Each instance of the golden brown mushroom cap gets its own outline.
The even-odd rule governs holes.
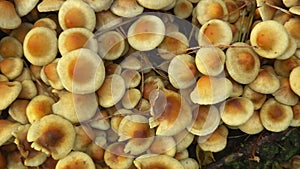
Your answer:
[[[289,78],[290,86],[293,92],[299,96],[300,96],[300,83],[299,85],[300,66],[298,66],[294,68],[291,72]]]
[[[78,168],[85,169],[96,169],[95,165],[91,157],[85,153],[83,152],[77,151],[73,151],[65,157],[59,160],[55,168],[58,169],[70,169],[70,168],[74,169]]]
[[[26,15],[35,8],[35,7],[39,1],[40,0],[14,0],[14,5],[15,3],[16,10],[19,16],[22,17]]]
[[[17,77],[22,73],[23,69],[23,60],[21,58],[15,57],[11,57],[13,58],[4,58],[4,59],[0,61],[0,70],[2,73],[4,75],[9,79],[11,80],[16,78]]]
[[[247,85],[244,88],[242,97],[243,97],[247,98],[251,100],[254,106],[254,110],[256,110],[260,109],[263,104],[265,101],[267,97],[267,95],[265,94],[260,93],[253,90]]]
[[[26,108],[28,105],[30,101],[28,100],[22,99],[18,99],[16,100],[10,105],[8,113],[9,113],[9,114],[12,118],[13,119],[18,122],[22,124],[28,124],[28,120],[26,114]]]
[[[23,48],[21,43],[18,39],[11,36],[5,36],[7,37],[3,37],[0,41],[0,54],[3,58],[10,57],[22,57],[23,53]]]
[[[0,132],[0,146],[1,146],[7,142],[13,135],[12,136],[12,132],[16,130],[20,124],[18,123],[13,122],[8,120],[2,119],[0,119],[0,127],[1,125]]]
[[[284,60],[280,60],[276,59],[274,63],[274,69],[276,73],[280,76],[285,77],[289,77],[290,73],[295,67],[300,66],[300,60],[295,56],[293,56],[289,58]]]
[[[259,72],[260,68],[260,62],[259,58],[253,50],[249,48],[240,48],[236,47],[238,48],[231,48],[227,49],[226,54],[226,67],[229,74],[233,79],[239,83],[243,84],[247,84],[251,82],[255,79]],[[239,43],[234,43],[233,46],[248,46],[247,44],[238,42]]]
[[[166,155],[165,155],[146,154],[136,158],[134,161],[134,165],[139,169],[151,169],[157,168],[170,169],[184,169],[180,162],[174,158],[171,157]]]
[[[295,54],[297,48],[297,44],[295,39],[293,37],[289,36],[289,40],[288,44],[289,44],[287,48],[284,53],[280,56],[275,59],[279,60],[282,60],[287,59],[291,57]]]
[[[111,168],[127,169],[128,168],[133,165],[133,157],[125,153],[124,152],[125,143],[123,142],[119,142],[111,144],[107,147],[105,152],[104,155],[104,160],[106,164],[107,165]]]
[[[58,115],[50,114],[33,123],[29,129],[27,137],[27,141],[32,142],[32,147],[36,150],[41,151],[47,154],[52,156],[55,160],[63,158],[69,154],[73,147],[75,140],[75,134],[76,136],[75,130],[72,124],[67,120]]]
[[[215,19],[220,19],[227,20],[228,18],[228,11],[225,2],[221,0],[201,0],[197,5],[195,9],[198,22],[202,25],[203,25],[210,20]]]
[[[0,28],[7,29],[14,29],[18,27],[21,23],[21,19],[18,15],[15,8],[13,3],[9,1],[3,0],[5,1],[0,1],[0,12],[1,10],[0,17]]]
[[[78,94],[85,94],[92,93],[99,89],[103,82],[105,77],[105,69],[104,64],[101,58],[94,52],[88,49],[80,48],[67,53],[59,60],[57,67],[57,71],[62,83],[66,90]]]
[[[55,31],[45,27],[37,27],[32,29],[26,34],[23,45],[24,55],[28,61],[34,65],[41,66],[45,65],[53,61],[55,58],[57,54],[57,40],[56,33]],[[47,42],[47,45],[44,43]]]
[[[159,17],[152,15],[146,15],[139,17],[129,28],[127,35],[130,46],[137,50],[144,51],[146,51],[151,50],[155,48],[163,41],[165,33],[165,26],[163,22]]]
[[[150,147],[148,148],[147,153],[150,154],[154,154],[167,155],[173,157],[175,155],[176,151],[176,143],[175,139],[171,136],[155,136],[153,141]]]
[[[273,98],[270,98],[264,103],[260,111],[260,118],[263,125],[267,130],[274,132],[279,132],[284,130],[289,127],[290,124],[293,118],[293,111],[291,107],[280,103]]]
[[[250,118],[247,122],[239,126],[238,128],[242,131],[248,134],[257,134],[261,132],[264,128],[260,119],[260,115],[258,111],[254,111],[253,115]]]
[[[6,81],[2,81],[1,83],[0,81],[0,91],[1,95],[0,102],[0,110],[3,110],[7,108],[18,96],[22,89],[22,87],[21,83],[17,81],[11,82]]]
[[[141,0],[137,0],[138,3],[142,6],[149,9],[157,10],[162,9],[170,5],[175,1],[173,0],[167,0],[155,1]]]
[[[186,0],[180,0],[176,1],[175,7],[173,9],[175,16],[177,16],[179,18],[184,19],[189,17],[192,13],[193,9],[193,5],[190,1]]]
[[[255,25],[255,26],[252,30],[250,36],[250,41],[252,46],[256,46],[257,47],[253,48],[256,53],[262,57],[266,58],[273,59],[278,57],[284,53],[288,47],[289,43],[289,37],[287,32],[283,25],[275,21],[271,20],[267,20],[259,23]]]
[[[94,10],[86,3],[84,1],[80,0],[74,0],[70,1],[65,1],[61,6],[58,13],[58,17],[59,23],[62,29],[65,30],[65,29],[78,27],[85,28],[91,31],[93,31],[95,27],[96,23],[96,18]]]
[[[280,86],[278,90],[272,94],[277,101],[283,104],[289,105],[292,106],[298,103],[299,99],[299,96],[295,94],[292,90],[290,86],[289,78],[280,78]]]
[[[286,22],[285,22],[284,26],[287,31],[291,37],[295,39],[298,49],[300,46],[300,32],[298,31],[300,28],[300,19],[298,18],[292,18],[290,19]]]

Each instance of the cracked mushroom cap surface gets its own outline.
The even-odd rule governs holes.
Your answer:
[[[28,131],[27,140],[32,143],[32,147],[36,150],[41,151],[47,154],[52,156],[56,160],[63,158],[69,154],[73,147],[75,140],[76,133],[74,128],[72,124],[67,120],[57,115],[51,114],[46,116],[45,116],[32,124]]]

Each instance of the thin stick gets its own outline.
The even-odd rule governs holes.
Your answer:
[[[266,5],[273,8],[281,11],[289,15],[292,15],[292,13],[291,13],[287,10],[282,8],[269,3],[270,2],[264,2]]]

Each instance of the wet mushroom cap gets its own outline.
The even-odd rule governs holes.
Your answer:
[[[65,157],[72,150],[75,140],[75,130],[72,124],[67,120],[57,115],[52,114],[45,116],[31,125],[28,132],[27,139],[29,142],[33,142],[32,147],[36,150],[41,151],[52,156],[55,160],[60,159]]]
[[[99,89],[103,82],[105,77],[105,69],[104,64],[101,58],[94,52],[89,49],[80,48],[67,53],[59,60],[57,67],[57,71],[62,83],[66,90],[78,94],[85,94],[92,93]]]
[[[262,57],[270,59],[273,59],[278,57],[284,53],[288,47],[289,43],[289,37],[287,32],[283,25],[277,22],[272,20],[267,20],[269,21],[264,21],[257,24],[255,26],[252,30],[250,36],[250,42],[252,46],[256,46],[253,50]],[[269,28],[272,27],[272,29]]]
[[[243,84],[247,84],[251,82],[255,79],[259,72],[260,68],[260,62],[259,58],[253,50],[249,48],[228,48],[226,52],[226,67],[229,74],[233,79],[239,83]],[[232,45],[237,46],[248,46],[247,44],[243,43],[235,43]]]
[[[19,15],[17,13],[13,3],[9,1],[0,1],[0,12],[1,10],[0,17],[0,28],[7,29],[14,29],[18,27],[21,23],[21,19]]]
[[[86,3],[83,1],[79,0],[76,0],[72,1],[65,1],[60,8],[58,13],[58,17],[59,23],[62,29],[64,30],[70,28],[80,27],[85,28],[91,31],[93,31],[95,27],[96,23],[96,18],[94,10]]]
[[[130,46],[137,50],[142,51],[147,51],[151,50],[155,48],[163,41],[165,34],[165,26],[163,22],[159,17],[152,15],[146,15],[139,17],[129,28],[127,35]]]
[[[174,158],[171,157],[166,155],[149,155],[145,154],[147,155],[143,155],[136,158],[133,163],[139,169],[157,168],[172,169],[174,168],[179,169],[183,169],[183,167],[179,161]]]
[[[90,156],[83,152],[77,151],[73,151],[65,157],[59,160],[56,166],[56,168],[61,169],[78,168],[90,169],[94,169],[96,168],[94,163]]]
[[[23,45],[24,55],[28,61],[34,65],[41,66],[45,65],[53,61],[55,58],[57,54],[58,50],[57,45],[57,41],[56,32],[48,28],[44,27],[37,27],[32,29],[26,34]],[[47,45],[44,43],[47,42]]]
[[[274,132],[279,132],[284,130],[288,128],[293,118],[293,111],[291,107],[280,103],[273,98],[270,98],[264,103],[260,111],[260,118],[263,125],[267,130]]]

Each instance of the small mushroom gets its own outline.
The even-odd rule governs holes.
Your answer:
[[[260,118],[263,125],[267,130],[274,132],[279,132],[284,130],[288,128],[293,118],[293,111],[291,107],[280,103],[273,98],[270,98],[265,102],[260,110]]]
[[[276,59],[274,63],[274,67],[275,71],[279,76],[288,77],[289,77],[290,73],[295,67],[300,66],[300,60],[294,56],[293,56],[289,58],[284,60],[280,60]]]
[[[254,106],[254,110],[256,110],[260,109],[263,104],[265,101],[267,97],[267,95],[265,94],[260,93],[253,90],[247,85],[244,88],[244,89],[242,97],[243,97],[247,98],[251,100]]]
[[[115,14],[122,17],[134,17],[142,13],[144,9],[143,7],[138,4],[136,0],[115,0],[110,8],[111,12]]]
[[[233,35],[232,30],[229,24],[226,22],[222,20],[218,19],[213,19],[204,23],[201,27],[198,34],[198,44],[201,45],[230,45],[233,39]]]
[[[299,96],[300,96],[300,87],[299,80],[300,70],[300,66],[298,66],[293,69],[292,70],[289,77],[290,86],[293,92]]]
[[[284,26],[287,31],[291,37],[295,39],[298,49],[300,46],[300,34],[298,30],[299,30],[300,26],[300,19],[298,18],[291,18],[286,22],[285,22]]]
[[[88,4],[89,4],[90,7],[93,8],[94,11],[97,12],[108,11],[108,10],[111,6],[113,2],[113,0],[82,0],[85,2]]]
[[[227,143],[228,130],[224,125],[220,125],[213,133],[207,136],[203,136],[206,138],[199,137],[198,140],[198,144],[203,151],[219,152],[225,148]]]
[[[207,22],[214,19],[220,19],[227,20],[228,18],[228,11],[225,2],[221,0],[201,0],[197,5],[195,8],[197,19],[200,24],[203,25]]]
[[[57,25],[55,21],[50,18],[49,18],[45,17],[47,18],[42,18],[38,20],[34,23],[33,28],[38,27],[45,27],[50,29],[55,30],[57,29]]]
[[[111,168],[118,169],[126,169],[133,165],[133,157],[129,155],[124,152],[125,143],[123,142],[118,142],[112,144],[107,147],[104,154],[104,158],[105,164]]]
[[[107,60],[115,60],[122,56],[125,50],[125,42],[124,38],[121,33],[120,33],[116,31],[110,31],[106,32],[97,37],[96,36],[99,47],[98,52],[101,57]]]
[[[193,143],[195,137],[196,136],[187,130],[185,129],[173,136],[174,140],[175,138],[176,146],[176,152],[180,152],[185,150],[186,149]]]
[[[239,126],[238,128],[245,133],[250,134],[257,134],[261,132],[264,128],[260,119],[260,115],[258,111],[254,111],[253,115],[250,118],[247,122]]]
[[[269,4],[280,7],[280,6],[284,6],[283,5],[281,0],[256,0],[256,4],[258,8],[258,10],[263,21],[270,20],[272,19],[274,15],[277,10],[277,9],[274,8],[268,5]]]
[[[57,67],[57,71],[63,85],[65,89],[71,92],[78,94],[85,94],[92,93],[99,89],[103,82],[105,78],[105,69],[104,64],[101,58],[95,53],[89,49],[82,48],[66,53],[58,62]]]
[[[121,76],[116,74],[113,74],[106,77],[102,85],[97,91],[97,93],[99,97],[99,103],[101,106],[106,108],[111,107],[115,105],[121,100],[125,93],[126,89],[125,81],[124,80]],[[114,89],[118,89],[119,90],[114,90]]]
[[[50,12],[59,11],[60,8],[64,2],[64,0],[44,0],[37,5],[37,10],[40,12]]]
[[[222,77],[217,77],[203,76],[199,78],[195,87],[191,93],[190,96],[192,102],[202,105],[205,105],[218,103],[225,100],[226,99],[231,95],[233,88],[231,81],[226,78]]]
[[[22,89],[18,97],[18,98],[23,99],[31,99],[37,95],[38,93],[37,87],[36,87],[35,83],[31,80],[24,80],[21,82],[22,88]]]
[[[278,90],[272,94],[277,101],[283,104],[284,104],[292,106],[298,103],[299,99],[298,95],[295,94],[292,90],[290,86],[289,78],[280,78],[280,86]]]
[[[22,17],[26,15],[32,11],[36,6],[38,4],[39,0],[14,0],[15,7],[17,12],[20,17]]]
[[[13,57],[17,57],[21,58],[23,54],[23,50],[22,43],[15,38],[11,36],[5,36],[7,37],[3,37],[0,41],[0,55],[4,58]]]
[[[18,99],[14,101],[10,106],[8,112],[11,118],[16,121],[22,124],[26,124],[29,123],[29,122],[26,115],[26,108],[28,105],[30,101],[28,100],[20,99]]]
[[[252,46],[256,46],[257,47],[253,48],[256,53],[262,57],[270,59],[272,59],[276,58],[280,56],[285,52],[288,47],[289,43],[289,37],[287,31],[282,24],[272,20],[268,20],[259,23],[255,25],[255,26],[252,30],[250,36],[250,42]],[[272,27],[272,29],[269,28]]]
[[[20,82],[16,81],[12,82],[6,81],[1,81],[0,84],[0,91],[1,95],[0,104],[0,110],[3,110],[7,108],[12,102],[16,100],[16,99],[20,93],[22,89],[22,86]]]
[[[108,130],[110,127],[110,121],[111,120],[107,119],[108,115],[108,111],[107,111],[104,109],[100,110],[98,109],[95,115],[92,119],[92,120],[89,124],[91,127],[96,129],[103,130]]]
[[[229,99],[223,103],[221,105],[219,109],[222,121],[226,124],[230,126],[238,126],[243,124],[247,122],[253,114],[254,110],[254,106],[250,99],[243,97],[237,97],[235,98],[231,98]]]
[[[155,1],[141,0],[137,0],[138,3],[145,8],[156,10],[162,9],[172,4],[174,4],[172,3],[176,0],[167,0]]]
[[[56,33],[55,31],[45,27],[37,27],[32,29],[26,34],[23,45],[24,55],[28,61],[34,65],[41,66],[45,65],[53,61],[55,58],[57,54],[57,40]],[[47,42],[47,45],[45,45],[45,42]]]
[[[94,11],[88,4],[81,0],[75,0],[71,1],[65,1],[61,6],[58,13],[58,17],[59,23],[62,29],[65,30],[69,28],[73,28],[78,27],[85,28],[91,31],[93,31],[95,27],[96,23],[96,16]]]
[[[113,75],[111,74],[116,74],[120,75],[122,71],[122,67],[118,64],[114,63],[110,63],[106,65],[105,66],[106,76]]]
[[[226,57],[224,52],[219,48],[213,47],[209,48],[202,48],[198,50],[196,54],[195,61],[197,68],[199,71],[201,73],[205,75],[216,76],[220,74],[224,71],[225,57]]]
[[[87,149],[88,145],[92,143],[95,139],[96,135],[92,128],[87,125],[81,124],[83,125],[77,126],[75,128],[76,133],[75,140],[73,148],[74,151],[80,151],[85,152]]]
[[[183,160],[189,158],[189,152],[186,148],[185,150],[178,152],[177,151],[174,157],[175,159],[179,160]]]
[[[4,75],[9,79],[11,80],[16,78],[17,77],[22,73],[24,65],[22,59],[17,57],[11,57],[9,58],[5,58],[2,60],[0,60],[0,70],[2,73]]]
[[[242,95],[243,93],[243,89],[244,91],[243,86],[243,85],[233,80],[231,80],[231,82],[233,86],[233,90],[230,96],[231,97],[238,97]]]
[[[149,100],[150,96],[153,91],[155,91],[155,89],[163,89],[165,86],[162,80],[159,76],[150,76],[144,79],[146,80],[144,81],[142,94],[145,99]]]
[[[196,76],[198,73],[196,65],[193,57],[187,54],[182,54],[174,57],[171,61],[168,68],[168,75],[170,83],[176,88],[178,89],[182,89],[187,88],[191,86],[196,83]]]
[[[139,102],[142,96],[140,90],[133,88],[132,89],[128,89],[125,93],[121,101],[124,108],[129,109],[133,109]]]
[[[299,6],[294,6],[290,8],[289,7],[289,12],[291,12],[291,13],[299,16],[300,14],[300,6],[298,5]]]
[[[185,158],[187,159],[180,160],[180,162],[183,166],[184,168],[193,169],[199,169],[199,167],[200,167],[198,163],[195,159],[191,158]]]
[[[293,113],[293,118],[291,122],[290,126],[295,127],[296,127],[300,126],[300,105],[298,104],[297,104],[292,107]]]
[[[32,124],[36,121],[47,115],[52,114],[52,106],[55,102],[51,97],[44,95],[39,95],[35,97],[29,102],[29,103],[26,108],[26,114],[29,122]]]
[[[41,78],[45,77],[46,79],[46,82],[49,83],[50,86],[54,89],[60,90],[64,89],[64,88],[57,72],[57,66],[59,59],[60,58],[56,59],[52,62],[44,66],[41,71]]]
[[[282,60],[287,59],[291,57],[295,54],[297,47],[296,41],[295,41],[293,37],[289,36],[289,44],[287,48],[284,53],[280,56],[275,59],[280,60]]]
[[[72,124],[67,120],[58,115],[50,114],[33,123],[30,127],[28,131],[27,140],[33,144],[31,145],[35,150],[40,151],[52,156],[56,160],[61,159],[68,155],[71,151],[73,147],[75,140],[76,133],[74,128]]]
[[[96,15],[96,28],[98,31],[107,30],[121,23],[122,22],[122,18],[114,14],[109,10],[105,11],[97,12]],[[114,0],[108,0],[112,2]],[[102,0],[101,1],[102,3]]]
[[[191,16],[193,9],[193,5],[190,1],[186,0],[177,0],[174,8],[173,9],[175,16],[179,17],[177,18],[185,19],[189,17],[190,16]]]
[[[226,67],[229,74],[236,82],[243,84],[247,84],[253,81],[257,76],[260,70],[260,62],[259,58],[256,54],[256,53],[251,50],[253,49],[247,48],[229,48],[226,52]],[[248,45],[244,43],[238,42],[239,43],[234,43],[233,46],[248,46]]]
[[[170,136],[155,136],[153,141],[151,145],[148,149],[147,152],[148,154],[152,154],[167,155],[171,157],[175,156],[176,152],[176,142],[174,138]]]
[[[157,47],[163,41],[165,34],[165,26],[163,22],[159,17],[152,15],[144,15],[140,17],[133,23],[131,25],[129,28],[127,35],[130,46],[137,50],[142,51],[148,51],[153,49]]]
[[[102,147],[98,145],[94,142],[92,142],[92,143],[88,145],[86,152],[93,160],[93,162],[94,160],[96,164],[97,163],[101,161],[104,161],[104,155],[105,149]]]
[[[285,6],[289,8],[290,7],[300,5],[300,1],[296,0],[282,0],[282,2]]]
[[[60,169],[77,168],[92,169],[96,169],[95,165],[91,157],[85,153],[83,152],[77,151],[73,151],[65,157],[61,159],[57,162],[57,164],[55,168]]]
[[[216,130],[221,120],[220,114],[218,110],[215,106],[211,105],[212,106],[206,105],[199,105],[193,112],[193,118],[192,123],[187,129],[192,133],[199,136],[204,136],[210,134]]]
[[[1,125],[0,132],[0,146],[4,145],[5,143],[11,139],[13,135],[12,134],[13,131],[17,130],[17,128],[21,125],[18,123],[14,122],[4,119],[0,119],[0,127]]]
[[[17,13],[14,4],[12,2],[5,0],[4,1],[0,1],[0,12],[1,10],[0,17],[0,28],[5,29],[14,29],[21,25],[21,19],[19,15]]]
[[[62,56],[69,52],[80,48],[86,48],[90,49],[95,52],[97,52],[97,44],[98,46],[96,39],[94,39],[94,34],[89,30],[85,28],[70,28],[66,30],[65,30],[59,35],[58,42],[58,48]]]
[[[138,169],[152,168],[156,168],[173,169],[184,169],[184,168],[180,162],[174,158],[171,157],[166,155],[160,155],[146,154],[141,156],[140,156],[135,159],[134,162],[135,167],[139,168]]]

